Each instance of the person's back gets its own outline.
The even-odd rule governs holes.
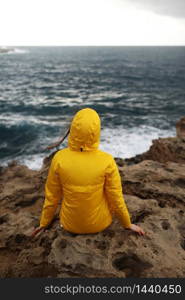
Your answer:
[[[75,115],[70,128],[70,133],[68,141],[68,148],[58,151],[52,160],[46,184],[45,193],[45,200],[40,223],[40,227],[44,227],[48,226],[52,219],[56,210],[59,201],[62,200],[60,215],[60,224],[68,231],[76,233],[95,233],[103,230],[112,223],[112,213],[116,214],[125,228],[129,228],[135,231],[139,231],[131,228],[132,225],[138,227],[130,222],[130,217],[123,198],[121,182],[119,172],[116,163],[111,155],[98,149],[100,138],[100,119],[97,113],[92,109],[87,108],[81,110]]]

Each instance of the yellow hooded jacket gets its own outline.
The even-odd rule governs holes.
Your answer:
[[[98,149],[100,138],[100,130],[101,126],[100,119],[96,111],[90,108],[86,108],[79,111],[74,117],[71,125],[67,148],[61,150],[56,153],[52,160],[47,179],[45,189],[45,200],[41,217],[40,226],[47,226],[52,220],[57,207],[60,200],[62,200],[60,215],[60,222],[67,231],[75,233],[95,233],[103,230],[111,224],[113,212],[115,213],[124,227],[127,228],[131,224],[129,214],[123,197],[120,177],[118,169],[113,157],[109,154]]]

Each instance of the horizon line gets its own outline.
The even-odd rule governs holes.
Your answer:
[[[128,45],[130,44],[126,45],[58,45],[52,44],[54,45],[43,44],[45,45],[0,45],[0,47],[32,47],[184,47],[185,45],[185,44],[169,45]]]

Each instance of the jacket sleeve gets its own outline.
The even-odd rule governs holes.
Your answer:
[[[40,225],[44,227],[48,226],[51,222],[53,218],[59,202],[62,198],[62,187],[59,179],[59,175],[57,169],[58,167],[57,156],[56,154],[53,158],[50,166],[48,175],[45,187],[45,199],[41,216]]]
[[[109,164],[108,168],[106,169],[105,180],[105,184],[104,188],[109,207],[111,211],[115,212],[116,215],[119,219],[124,228],[128,228],[131,223],[130,218],[130,216],[126,205],[124,199],[123,195],[122,190],[121,180],[117,165],[113,157],[112,157],[111,161]]]

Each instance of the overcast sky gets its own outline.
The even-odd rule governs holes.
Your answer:
[[[158,14],[170,16],[177,18],[185,18],[185,0],[132,0],[130,1],[128,0],[128,2],[133,2],[133,3],[136,7],[145,9],[146,10],[150,10]],[[121,1],[125,2],[124,0]]]
[[[0,0],[0,46],[21,45],[120,45],[185,45],[185,0]]]

